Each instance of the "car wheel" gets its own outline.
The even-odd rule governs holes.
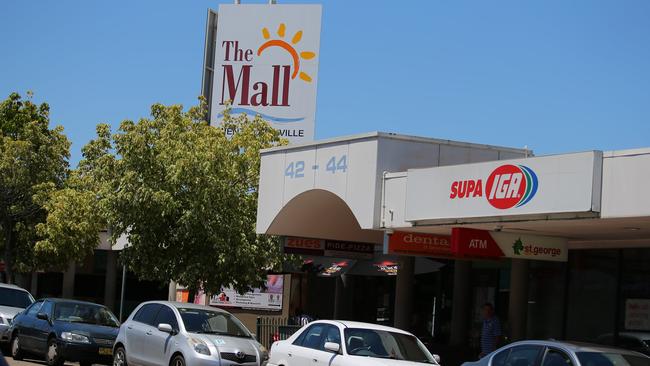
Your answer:
[[[48,342],[48,346],[46,356],[45,358],[48,366],[61,366],[64,364],[64,360],[60,356],[57,342],[55,338],[51,338]]]
[[[115,351],[113,358],[113,366],[128,366],[127,363],[125,351],[126,350],[122,347],[118,347]]]
[[[16,360],[21,360],[23,357],[23,353],[20,344],[19,338],[17,334],[12,337],[12,339],[10,345],[11,354],[13,359]]]
[[[185,362],[183,356],[179,355],[178,355],[173,358],[170,366],[185,366]]]

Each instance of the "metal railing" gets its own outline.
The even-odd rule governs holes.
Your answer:
[[[269,348],[273,342],[280,340],[285,340],[295,333],[295,332],[302,327],[299,325],[291,324],[290,319],[285,317],[258,317],[256,324],[256,332],[258,341],[267,348]]]

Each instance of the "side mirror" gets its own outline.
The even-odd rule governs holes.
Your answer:
[[[325,350],[326,350],[333,353],[339,353],[340,349],[340,344],[338,343],[330,342],[326,342],[324,345]]]
[[[435,362],[440,365],[441,361],[440,355],[436,354],[431,355],[433,356]]]
[[[171,334],[175,333],[171,325],[166,323],[160,323],[157,328],[159,331]]]
[[[41,320],[45,320],[48,321],[49,319],[48,320],[48,315],[45,313],[39,312],[36,317]]]

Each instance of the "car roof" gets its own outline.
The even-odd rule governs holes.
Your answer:
[[[309,323],[324,323],[336,325],[341,326],[341,325],[345,328],[359,328],[366,329],[379,330],[398,333],[411,335],[411,333],[400,329],[387,326],[370,323],[342,320],[320,320]]]
[[[584,342],[570,341],[542,340],[527,340],[525,341],[521,341],[510,344],[509,346],[524,345],[532,345],[530,344],[561,348],[573,352],[588,352],[611,353],[616,353],[630,355],[638,355],[646,357],[640,353],[611,346],[588,343]]]
[[[0,283],[0,288],[7,288],[11,289],[20,290],[25,292],[29,292],[27,290],[23,288],[16,285],[3,283]]]
[[[175,308],[198,309],[215,311],[230,314],[228,311],[215,307],[190,303],[179,302],[169,301],[149,301],[142,304],[164,304]]]

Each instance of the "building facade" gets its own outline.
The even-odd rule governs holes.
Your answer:
[[[380,133],[372,133],[266,150],[262,153],[257,232],[285,237],[285,247],[289,252],[302,254],[306,264],[291,277],[299,294],[292,293],[292,305],[320,317],[334,317],[385,323],[411,330],[437,344],[461,347],[477,347],[481,305],[487,301],[494,304],[509,341],[528,338],[549,338],[621,343],[623,334],[650,332],[650,189],[650,148],[621,151],[594,151],[538,157],[526,150]],[[355,243],[372,244],[375,250],[371,258],[359,258]],[[377,268],[381,276],[364,268]]]

